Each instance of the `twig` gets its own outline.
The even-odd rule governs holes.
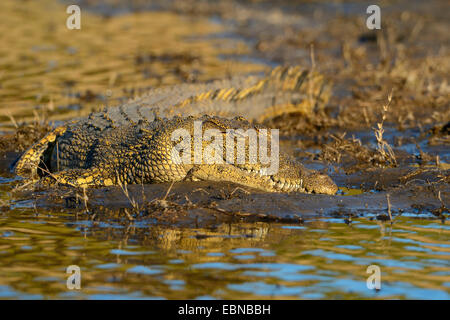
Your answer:
[[[388,212],[391,223],[392,223],[393,219],[392,218],[391,209],[390,196],[391,195],[387,194],[386,195],[388,206]]]
[[[172,182],[168,189],[167,190],[166,194],[165,195],[162,200],[165,201],[169,193],[173,186],[175,181],[172,181]]]
[[[14,117],[9,112],[7,113],[6,114],[17,130],[19,127],[19,126]]]

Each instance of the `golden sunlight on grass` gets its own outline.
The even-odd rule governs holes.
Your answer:
[[[0,123],[11,125],[11,115],[17,120],[33,118],[33,109],[49,113],[50,119],[65,119],[80,115],[106,104],[118,104],[117,99],[131,97],[144,92],[149,87],[185,82],[215,79],[237,74],[264,70],[264,66],[255,63],[221,60],[220,55],[230,55],[245,54],[248,49],[243,42],[230,39],[216,39],[206,36],[222,31],[219,25],[211,23],[205,18],[186,18],[173,13],[149,12],[106,18],[92,15],[81,8],[81,30],[70,30],[66,28],[67,8],[54,1],[47,0],[27,2],[26,6],[14,0],[0,1],[2,45],[0,51]]]

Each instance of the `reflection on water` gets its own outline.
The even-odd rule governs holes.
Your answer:
[[[92,221],[84,215],[49,213],[27,208],[18,208],[0,216],[0,298],[87,298],[91,299],[116,298],[186,299],[213,298],[300,298],[304,299],[351,298],[450,299],[450,226],[435,220],[399,218],[392,227],[369,217],[357,218],[349,225],[341,219],[316,219],[302,225],[255,223],[221,224],[207,229],[164,227],[147,222],[125,223],[121,221]],[[66,290],[66,267],[75,264],[82,269],[82,290]],[[382,287],[379,293],[366,288],[367,267],[373,264],[380,266],[382,274]]]

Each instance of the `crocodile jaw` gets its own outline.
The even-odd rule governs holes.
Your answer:
[[[328,175],[323,174],[316,172],[315,171],[312,175],[307,178],[307,183],[306,181],[305,187],[308,193],[317,193],[322,194],[335,195],[338,190],[337,186]]]
[[[268,192],[289,192],[312,193],[318,193],[334,195],[338,189],[335,183],[329,177],[314,170],[310,170],[300,166],[290,167],[291,170],[297,172],[294,174],[286,174],[280,173],[273,175],[269,175],[263,174],[262,170],[254,167],[242,166],[226,164],[220,165],[198,165],[190,169],[188,175],[188,179],[210,181],[226,181],[257,189]]]
[[[312,193],[334,195],[338,190],[337,186],[328,175],[322,174],[314,170],[310,170],[302,169],[300,177],[293,177],[286,175],[281,176],[279,175],[263,175],[260,171],[243,167],[237,167],[243,176],[247,176],[249,180],[254,179],[256,186],[252,186],[265,191],[276,192],[289,192]]]

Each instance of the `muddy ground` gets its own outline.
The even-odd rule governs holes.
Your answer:
[[[365,25],[367,2],[350,5],[320,1],[292,2],[277,2],[277,6],[265,1],[192,1],[146,2],[137,0],[126,4],[120,1],[102,1],[102,7],[88,0],[82,0],[79,4],[109,19],[119,13],[150,10],[169,11],[191,19],[211,19],[224,27],[224,31],[211,35],[212,39],[237,39],[247,46],[246,52],[221,54],[221,59],[262,63],[265,69],[271,66],[300,64],[323,72],[334,85],[334,94],[325,108],[308,115],[286,115],[269,120],[266,124],[282,130],[283,148],[307,166],[326,171],[341,188],[337,196],[295,194],[269,194],[229,184],[197,183],[183,183],[140,186],[129,186],[131,196],[127,197],[121,188],[94,189],[86,191],[62,187],[54,190],[25,186],[10,173],[9,166],[20,153],[51,129],[52,125],[42,116],[33,121],[21,122],[19,117],[13,121],[16,128],[6,125],[0,143],[0,175],[11,180],[11,199],[3,200],[2,211],[17,201],[26,200],[38,207],[88,214],[95,220],[113,214],[129,220],[151,218],[158,222],[186,225],[245,220],[286,221],[298,224],[311,217],[325,215],[347,217],[349,224],[355,215],[373,215],[373,219],[390,220],[399,215],[446,220],[450,197],[450,87],[448,83],[450,71],[448,1],[382,1],[382,30],[368,30]],[[161,52],[156,55],[134,53],[134,64],[151,69],[154,64],[183,66],[182,70],[174,67],[160,72],[175,74],[178,78],[167,82],[201,81],[217,77],[217,72],[201,72],[208,68],[207,58],[173,54],[173,50],[165,55]],[[87,111],[93,103],[105,102],[96,89],[77,91],[75,84],[70,104]],[[51,121],[67,117],[59,115],[47,114]],[[136,85],[131,92],[141,92],[145,86]],[[166,84],[163,77],[151,86]],[[115,101],[127,98],[127,92]]]

